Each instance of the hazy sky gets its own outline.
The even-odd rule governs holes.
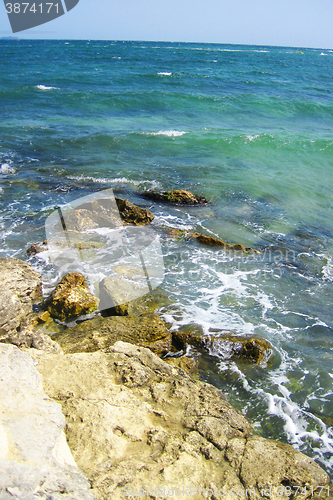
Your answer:
[[[150,0],[80,0],[77,6],[63,16],[42,26],[21,32],[16,35],[21,38],[91,39],[181,41],[268,45],[276,45],[304,47],[333,48],[333,0]],[[0,2],[0,36],[8,36],[12,35],[4,5]]]

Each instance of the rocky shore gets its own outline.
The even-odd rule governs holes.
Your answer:
[[[151,312],[130,316],[96,317],[51,338],[40,330],[38,319],[42,314],[34,311],[34,303],[41,301],[41,278],[27,263],[14,259],[0,259],[0,358],[1,410],[0,433],[0,499],[86,499],[135,498],[144,492],[151,498],[168,498],[168,492],[185,489],[194,498],[203,498],[203,492],[209,492],[211,498],[233,498],[237,496],[278,499],[289,497],[287,492],[300,487],[298,498],[307,498],[320,487],[329,485],[329,477],[315,462],[290,446],[254,435],[250,422],[227,402],[220,390],[195,378],[171,360],[167,362],[158,356],[172,349],[173,337],[158,316]],[[185,336],[178,335],[176,345],[191,341]],[[136,318],[130,328],[129,318]],[[319,498],[325,498],[326,489]]]
[[[185,356],[189,346],[196,352],[217,353],[264,367],[273,354],[270,344],[264,339],[235,336],[230,332],[216,332],[208,337],[187,329],[171,332],[155,310],[169,299],[157,290],[126,303],[126,294],[121,289],[121,278],[106,278],[102,284],[111,300],[115,288],[123,294],[122,302],[98,315],[99,299],[91,293],[81,273],[67,273],[48,297],[43,299],[41,276],[27,263],[13,258],[1,258],[0,264],[0,500],[93,500],[103,500],[144,497],[155,499],[173,496],[230,500],[236,498],[266,499],[309,498],[325,499],[329,497],[329,476],[314,461],[288,445],[258,436],[245,416],[230,405],[220,390],[201,381],[195,359]],[[118,198],[117,205],[124,223],[139,225],[152,222],[153,214]],[[209,201],[185,191],[150,194],[151,199],[178,203],[201,204]],[[96,225],[96,210],[89,205],[76,210],[71,214],[80,230]],[[194,233],[191,237],[203,244],[225,247],[246,252],[253,250]],[[100,203],[98,217],[110,223],[108,210]],[[45,250],[47,243],[35,245],[30,254]]]

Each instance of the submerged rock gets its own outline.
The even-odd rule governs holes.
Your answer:
[[[245,247],[244,245],[240,244],[230,244],[216,238],[206,236],[196,232],[191,235],[192,238],[194,238],[201,243],[210,246],[217,246],[222,247],[226,249],[231,250],[243,251],[244,253],[251,252],[255,252],[257,251],[250,247]]]
[[[176,190],[160,192],[152,190],[151,191],[147,191],[142,195],[145,197],[154,200],[158,200],[167,202],[171,202],[184,205],[193,205],[206,204],[210,202],[203,196],[193,194],[188,191],[184,190]]]
[[[133,316],[113,316],[105,318],[97,317],[91,320],[88,320],[74,327],[66,329],[64,332],[58,333],[52,336],[52,340],[57,341],[65,353],[92,352],[110,347],[116,342],[120,340],[141,346],[147,347],[157,354],[162,355],[166,354],[171,348],[171,334],[167,329],[163,321],[155,314],[145,314],[137,317]]]
[[[36,352],[39,372],[43,375],[44,389],[48,396],[61,403],[66,420],[66,438],[74,458],[90,482],[96,500],[119,499],[138,496],[138,492],[151,488],[151,497],[169,498],[168,491],[184,487],[196,499],[201,498],[203,490],[212,490],[210,497],[232,500],[238,491],[238,497],[258,499],[268,496],[273,500],[288,499],[287,495],[278,495],[287,485],[302,488],[305,493],[302,498],[310,497],[313,489],[330,484],[328,476],[315,462],[290,446],[253,435],[252,426],[244,416],[230,405],[220,391],[211,385],[191,379],[183,370],[166,363],[147,349],[122,342],[117,342],[104,352],[84,353],[68,355],[41,355]],[[328,496],[324,488],[323,500]]]
[[[98,309],[99,299],[91,294],[85,282],[85,278],[79,273],[69,273],[62,278],[62,279],[55,289],[51,296],[46,302],[47,309],[51,316],[60,320],[61,321],[66,321],[83,314],[88,314],[97,310]]]
[[[39,273],[32,269],[31,265],[18,259],[10,258],[0,258],[0,329],[7,333],[19,330],[22,324],[33,311],[33,304],[42,299],[41,276]]]
[[[65,420],[61,410],[61,406],[47,396],[43,390],[41,374],[36,371],[37,362],[26,353],[21,351],[16,346],[0,344],[0,382],[1,404],[0,433],[0,498],[4,500],[10,499],[35,500],[43,498],[51,500],[58,500],[64,497],[73,500],[93,500],[89,483],[77,466],[66,441],[64,432]]]

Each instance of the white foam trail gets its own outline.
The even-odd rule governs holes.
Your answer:
[[[40,85],[35,86],[40,90],[47,90],[58,89],[59,91],[59,88],[55,87]]]
[[[179,137],[185,134],[187,132],[183,131],[171,130],[167,130],[165,131],[161,130],[157,132],[147,133],[147,135],[157,136],[164,135],[162,136],[173,137]]]
[[[253,135],[255,136],[250,135],[246,135],[246,139],[247,139],[252,142],[254,140],[258,138],[259,137],[261,136],[257,135]]]
[[[327,259],[327,263],[324,267],[323,265],[322,272],[323,278],[325,281],[329,281],[332,282],[333,280],[333,265],[332,258],[330,257],[326,257]]]
[[[162,189],[161,184],[156,181],[147,180],[137,181],[129,179],[125,177],[117,178],[110,178],[112,179],[96,177],[80,175],[78,176],[68,176],[67,178],[71,180],[80,181],[90,181],[102,184],[114,185],[115,184],[119,185],[122,184],[129,184],[140,187],[148,186],[151,189]]]
[[[6,175],[9,174],[13,174],[15,173],[15,169],[8,163],[4,163],[0,165],[0,174]]]
[[[165,76],[171,76],[172,74],[172,72],[159,72],[156,74],[160,75]]]

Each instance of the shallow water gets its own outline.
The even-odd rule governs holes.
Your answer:
[[[14,256],[25,259],[27,246],[45,238],[44,222],[55,207],[107,187],[129,200],[150,208],[155,215],[154,228],[164,225],[195,231],[260,250],[260,254],[229,253],[193,242],[177,241],[161,233],[161,238],[166,272],[162,287],[173,299],[173,304],[160,310],[174,330],[189,324],[206,334],[219,329],[266,338],[273,345],[274,355],[267,368],[223,359],[214,352],[200,359],[203,377],[221,388],[232,402],[252,420],[259,434],[288,442],[313,457],[333,475],[333,397],[332,393],[333,371],[333,178],[332,174],[333,52],[302,48],[303,55],[290,48],[171,43],[71,41],[7,41],[1,40],[0,115],[0,227],[1,231],[0,256]],[[212,204],[199,207],[177,207],[148,201],[138,195],[148,188],[161,189],[185,188],[207,197]],[[49,269],[39,257],[29,259],[45,275]]]

